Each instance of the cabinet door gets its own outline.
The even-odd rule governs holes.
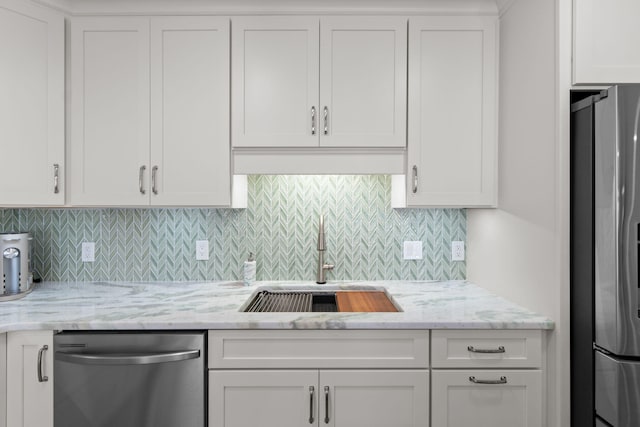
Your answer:
[[[526,371],[472,370],[454,370],[448,371],[432,370],[432,427],[467,427],[472,425],[479,427],[542,427],[542,420],[541,370]],[[481,384],[488,381],[505,382],[501,384]]]
[[[320,372],[320,409],[319,416],[321,425],[331,427],[429,427],[429,398],[428,394],[429,380],[427,370],[324,371]]]
[[[101,18],[73,18],[71,25],[71,127],[70,160],[71,167],[70,200],[73,205],[148,205],[149,197],[149,24],[148,18],[126,17],[105,17]]]
[[[633,0],[620,0],[605,2],[598,0],[573,0],[574,14],[574,56],[573,61],[574,83],[581,84],[640,83],[640,51],[637,46],[640,35],[640,27],[637,22],[640,15],[640,2]]]
[[[318,101],[319,93],[319,22],[318,18],[296,17],[240,17],[233,20],[232,32],[232,142],[234,147],[313,147],[318,145],[319,121]]]
[[[29,331],[27,332],[11,332],[7,334],[7,364],[9,368],[7,374],[7,427],[53,427],[53,336],[51,331]]]
[[[7,356],[6,347],[6,333],[1,333],[0,336],[0,414],[6,414],[7,396],[7,373],[6,354]],[[6,416],[2,415],[4,416],[0,416],[0,427],[6,427]]]
[[[151,205],[230,205],[229,80],[230,44],[228,19],[213,17],[168,17],[151,19]]]
[[[273,427],[298,427],[304,425],[317,425],[318,371],[221,371],[211,370],[209,374],[209,427],[246,427],[250,426]]]
[[[320,145],[336,147],[404,147],[406,143],[406,119],[407,19],[400,17],[328,17],[321,20],[320,35],[321,56],[320,61]]]
[[[64,20],[61,14],[22,0],[0,0],[0,49],[2,60],[0,80],[0,205],[64,205],[63,173],[64,174]],[[58,178],[56,188],[56,173]]]
[[[409,84],[408,153],[407,205],[411,206],[456,207],[496,206],[497,154],[496,115],[496,17],[426,17],[409,19]]]

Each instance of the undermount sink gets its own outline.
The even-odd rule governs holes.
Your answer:
[[[282,287],[275,288],[265,287],[258,288],[245,304],[239,310],[243,312],[259,312],[263,313],[270,312],[397,312],[402,311],[385,289],[371,287],[359,286],[352,289],[339,288],[335,289],[323,289],[294,287],[290,288]]]

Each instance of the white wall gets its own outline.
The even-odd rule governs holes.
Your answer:
[[[565,0],[515,0],[506,4],[501,14],[500,25],[499,189],[498,210],[468,210],[468,248],[467,275],[469,280],[534,311],[542,313],[556,321],[556,329],[549,334],[548,347],[547,407],[549,427],[569,427],[569,353],[568,256],[567,252],[568,224],[566,217],[568,210],[567,151],[569,134],[562,129],[565,103],[568,118],[568,88],[558,84],[559,70],[565,70],[558,59],[570,61],[570,50],[565,51],[565,33],[557,31],[559,22],[565,30]],[[570,12],[569,8],[569,34],[570,38]]]

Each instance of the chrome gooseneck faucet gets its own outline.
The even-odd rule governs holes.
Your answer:
[[[333,270],[334,265],[325,263],[324,258],[324,253],[326,249],[324,226],[324,215],[321,214],[319,221],[318,240],[317,244],[318,256],[318,261],[317,276],[316,283],[321,284],[326,284],[326,270]]]

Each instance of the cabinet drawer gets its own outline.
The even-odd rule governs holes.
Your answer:
[[[432,370],[432,427],[500,426],[509,427],[542,427],[542,372],[538,370]]]
[[[241,331],[209,331],[209,369],[257,368],[429,368],[429,331],[414,331],[392,330],[379,331],[313,330],[286,330],[282,331],[268,330],[258,331],[245,330]]]
[[[472,368],[541,368],[542,340],[542,331],[537,330],[435,330],[432,333],[432,368],[457,368],[461,367]]]

